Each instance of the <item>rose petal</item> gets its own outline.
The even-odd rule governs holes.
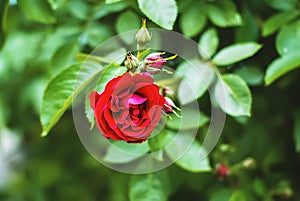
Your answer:
[[[147,102],[147,98],[145,98],[137,94],[133,94],[131,97],[131,98],[128,99],[128,103],[126,104],[139,105],[145,102],[146,100]]]
[[[96,106],[96,104],[99,98],[100,98],[100,94],[96,91],[92,91],[89,95],[89,97],[88,95],[90,101],[90,105],[93,110],[95,110]]]

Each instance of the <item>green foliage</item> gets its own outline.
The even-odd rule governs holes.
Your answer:
[[[150,19],[157,24],[163,28],[171,30],[177,17],[177,5],[175,1],[176,0],[167,0],[163,1],[155,0],[151,1],[143,0],[138,0],[139,7],[144,14]]]
[[[254,55],[261,47],[261,45],[251,42],[247,42],[249,43],[240,43],[226,47],[218,52],[214,57],[213,60],[214,64],[221,66],[232,64],[250,57]]]
[[[297,174],[300,148],[300,100],[298,95],[299,87],[300,47],[299,0],[257,0],[247,1],[225,0],[220,1],[198,0],[169,0],[163,1],[125,0],[19,0],[15,1],[1,0],[0,6],[0,200],[79,200],[84,201],[103,200],[122,201],[133,200],[209,200],[213,201],[258,200],[272,201],[283,200],[300,200]],[[102,57],[87,55],[107,39],[121,33],[140,28],[142,18],[147,18],[148,26],[177,31],[198,42],[198,55],[192,55],[186,62],[179,59],[166,63],[175,70],[174,79],[159,80],[159,83],[170,84],[177,97],[173,102],[183,110],[177,112],[182,118],[172,114],[167,118],[165,127],[142,144],[130,144],[122,142],[113,142],[109,147],[101,146],[99,152],[105,162],[118,166],[142,160],[144,154],[148,154],[155,160],[176,162],[163,171],[141,175],[129,175],[108,170],[91,157],[77,137],[70,109],[73,99],[80,93],[86,95],[92,90],[102,92],[107,82],[127,70],[122,66],[126,53],[134,42],[134,38],[122,36],[119,41],[125,48],[115,44],[108,44]],[[228,115],[222,135],[217,145],[207,158],[200,160],[201,153],[206,153],[205,147],[201,144],[212,121],[211,107],[219,108]],[[224,180],[215,174],[217,164],[227,164],[231,173]],[[94,115],[88,99],[84,99],[85,111],[93,129]],[[201,113],[187,108],[194,100],[198,103]],[[46,134],[53,133],[45,138],[40,138],[40,133]],[[219,77],[214,76],[214,70],[219,70]],[[146,162],[141,165],[152,166]],[[196,134],[195,141],[191,134]],[[196,60],[200,55],[202,60]]]

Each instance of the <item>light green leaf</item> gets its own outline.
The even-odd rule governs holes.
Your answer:
[[[88,97],[88,95],[85,100],[85,114],[90,124],[90,130],[92,130],[95,124],[94,110],[91,108],[90,101]]]
[[[136,30],[140,28],[141,26],[141,21],[139,17],[133,12],[131,11],[127,11],[119,16],[116,23],[116,29],[119,35],[120,34],[129,31]],[[135,35],[131,34],[125,34],[121,35],[122,40],[128,44],[132,44],[135,40]]]
[[[118,1],[118,2],[107,4],[103,4],[96,9],[94,15],[94,19],[97,19],[102,18],[110,14],[120,12],[126,8],[127,7],[128,7],[127,1]]]
[[[48,24],[52,24],[56,22],[56,19],[51,7],[47,1],[48,0],[18,0],[18,4],[25,15],[32,20],[43,23]]]
[[[143,156],[145,153],[149,152],[149,148],[147,143],[136,144],[132,143],[128,143],[124,141],[113,141],[109,147],[103,159],[106,162],[116,164],[127,163],[132,161]]]
[[[214,92],[214,97],[217,103],[224,112],[230,115],[235,116],[250,116],[252,100],[251,93],[247,85],[244,80],[243,80],[238,76],[234,74],[227,74],[223,76],[222,75],[222,79],[219,79],[215,87]]]
[[[191,4],[191,5],[187,10],[187,11],[182,13],[180,20],[180,26],[183,33],[185,35],[188,37],[193,37],[199,34],[200,32],[205,26],[207,22],[207,20],[205,14],[202,12],[203,11],[193,4]]]
[[[182,76],[183,76],[178,88],[178,98],[180,102],[184,105],[190,103],[195,100],[199,98],[205,93],[212,82],[214,78],[214,73],[212,69],[210,67],[203,63],[197,60],[190,60],[190,61],[182,63],[176,70],[176,74]]]
[[[236,44],[226,47],[221,50],[215,55],[213,59],[213,63],[219,66],[223,66],[232,64],[240,61],[250,57],[254,55],[257,51],[261,49],[262,46],[259,44],[252,42],[248,42],[246,43],[240,43]]]
[[[208,158],[202,159],[200,158],[200,154],[206,151],[204,150],[196,139],[194,139],[187,133],[180,133],[180,134],[176,136],[176,140],[174,141],[172,146],[167,146],[166,148],[166,152],[171,159],[180,167],[188,171],[193,172],[203,172],[210,171],[211,169]],[[187,150],[186,149],[186,148],[189,143],[191,143]]]
[[[162,149],[173,141],[175,134],[174,132],[167,129],[163,129],[161,132],[154,136],[148,139],[148,144],[151,151],[152,152],[161,151]]]
[[[174,114],[171,114],[171,119],[168,119],[167,122],[166,126],[172,129],[179,130],[181,129],[184,130],[192,129],[196,128],[201,127],[209,121],[209,117],[208,117],[202,112],[198,113],[200,114],[194,114],[199,112],[194,110],[182,108],[185,112],[183,113],[185,114],[184,117],[178,117]],[[195,121],[194,117],[200,115],[198,123],[197,121]]]
[[[171,30],[172,30],[175,21],[177,17],[177,5],[175,0],[163,0],[165,1],[155,0],[150,1],[148,0],[138,0],[139,7],[144,14],[151,20],[160,26],[166,29]]]
[[[212,57],[215,53],[217,49],[219,44],[219,40],[218,35],[216,29],[210,28],[212,29],[209,29],[203,33],[199,40],[198,46],[198,50],[200,54],[203,58],[208,59]]]
[[[289,24],[282,29],[277,36],[276,41],[276,48],[279,53],[281,56],[295,52],[299,52],[300,48],[300,20],[297,21],[291,24]]]
[[[280,58],[274,60],[268,67],[266,71],[265,80],[265,84],[268,85],[269,85],[277,79],[288,72],[297,68],[300,67],[300,54],[299,52],[295,52],[284,56]]]
[[[64,4],[66,0],[48,0],[49,4],[50,4],[52,9],[55,10],[59,8]]]
[[[294,140],[296,152],[300,153],[300,111],[297,111],[294,117]]]
[[[87,63],[82,64],[76,64],[71,66],[63,71],[51,80],[45,90],[42,103],[41,111],[41,115],[40,119],[42,124],[43,129],[42,136],[46,136],[52,128],[57,122],[72,103],[73,98],[84,89],[84,87],[94,79],[96,75],[104,69],[100,64],[94,63]]]
[[[299,2],[298,0],[283,0],[285,1],[279,0],[265,0],[266,3],[273,8],[279,10],[285,11],[289,11],[297,9],[297,6]]]
[[[236,10],[236,7],[234,3],[230,0],[224,0],[220,1],[216,1],[215,3],[210,3],[206,5],[207,13],[208,16],[211,21],[216,25],[220,27],[229,27],[242,25],[242,19],[240,15]]]
[[[107,4],[110,4],[122,1],[123,0],[105,0],[106,5]]]
[[[287,12],[279,13],[271,16],[271,17],[264,22],[262,29],[262,34],[264,37],[268,36],[272,34],[284,25],[285,25],[299,15],[299,11],[289,11]]]
[[[87,32],[86,40],[87,44],[88,44],[92,47],[96,47],[102,44],[102,43],[113,35],[111,30],[106,26],[102,24],[94,22],[88,27]]]
[[[257,86],[263,84],[264,80],[264,75],[262,70],[257,65],[253,64],[245,64],[247,65],[243,65],[235,70],[234,73],[238,75],[249,85],[253,86]]]
[[[78,41],[71,41],[73,42],[66,43],[57,50],[53,56],[51,60],[52,64],[52,70],[50,70],[54,72],[55,71],[58,72],[60,71],[64,68],[68,66],[75,60],[75,56],[76,54],[79,50],[79,46]]]
[[[161,172],[156,172],[148,174],[140,175],[133,175],[131,178],[129,185],[129,197],[130,201],[167,201],[170,191],[170,184],[168,175],[166,171],[159,171]]]
[[[237,43],[253,41],[257,41],[257,40],[259,36],[259,26],[256,19],[254,17],[252,13],[249,9],[245,8],[242,11],[242,16],[243,22],[242,26],[236,28],[235,31],[235,40]]]

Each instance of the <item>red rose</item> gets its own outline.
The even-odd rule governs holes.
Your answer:
[[[160,119],[163,107],[164,107],[165,101],[164,97],[159,94],[159,87],[154,84],[154,80],[151,76],[140,74],[132,75],[126,73],[121,76],[115,78],[108,82],[103,93],[99,94],[98,92],[94,91],[89,95],[90,103],[95,115],[97,126],[102,132],[105,137],[115,140],[123,140],[129,142],[140,143],[144,141],[148,138]]]

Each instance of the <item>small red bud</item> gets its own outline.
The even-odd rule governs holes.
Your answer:
[[[148,67],[156,68],[158,69],[162,69],[163,66],[166,62],[166,60],[160,56],[163,53],[152,53],[150,54],[146,57],[144,61]]]
[[[223,164],[218,164],[216,167],[216,175],[220,178],[224,178],[228,176],[229,174],[229,167],[227,165]]]

